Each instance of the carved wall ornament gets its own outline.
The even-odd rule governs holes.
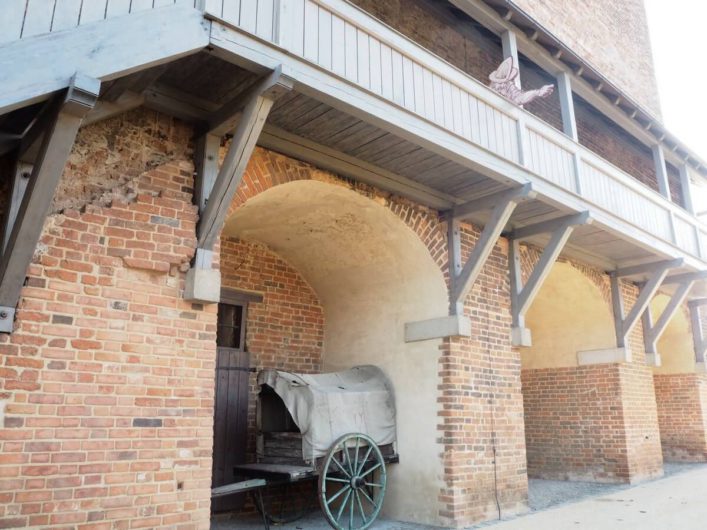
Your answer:
[[[517,86],[515,81],[519,74],[519,70],[514,63],[513,57],[508,57],[499,66],[496,70],[489,75],[490,85],[492,89],[516,104],[522,107],[527,104],[538,98],[545,98],[552,94],[555,85],[550,84],[534,90],[523,91]]]

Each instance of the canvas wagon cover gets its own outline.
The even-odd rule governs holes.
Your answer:
[[[303,442],[303,456],[306,462],[325,455],[336,440],[342,435],[354,432],[367,434],[379,445],[395,442],[396,435],[394,394],[390,381],[377,366],[366,365],[339,372],[320,374],[298,374],[270,369],[261,371],[258,376],[258,384],[270,386],[283,401],[302,434]]]

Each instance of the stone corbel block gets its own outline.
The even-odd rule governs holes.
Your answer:
[[[532,347],[532,337],[530,328],[520,327],[512,327],[511,333],[512,345],[518,347]]]
[[[620,348],[602,349],[594,350],[578,351],[577,356],[578,364],[581,366],[601,364],[624,363],[632,362],[632,355],[630,349],[627,347],[622,347]]]
[[[660,354],[656,352],[657,353],[646,353],[645,357],[646,361],[647,366],[653,366],[658,367],[662,366],[662,359]]]
[[[420,321],[405,323],[405,342],[412,342],[449,337],[467,337],[471,336],[471,321],[467,316],[454,315],[443,317]]]
[[[185,280],[184,300],[197,303],[219,303],[221,295],[221,275],[219,270],[193,267],[187,272]]]

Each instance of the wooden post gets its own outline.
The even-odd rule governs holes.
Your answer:
[[[563,132],[574,141],[578,141],[578,135],[574,108],[573,93],[572,94],[571,80],[569,74],[565,72],[560,72],[557,77],[558,94],[560,101],[563,126]]]
[[[511,56],[513,59],[514,66],[519,69],[520,68],[516,35],[514,31],[507,30],[501,34],[503,57],[506,59]],[[521,87],[521,77],[519,74],[515,79],[516,86],[520,89]]]

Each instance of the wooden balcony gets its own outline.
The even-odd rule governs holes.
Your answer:
[[[369,181],[443,210],[509,187],[531,182],[539,197],[520,206],[509,223],[515,228],[575,212],[589,211],[595,224],[578,228],[567,252],[609,268],[664,258],[684,257],[686,270],[702,270],[707,260],[707,226],[681,208],[536,117],[502,98],[484,85],[344,0],[105,0],[94,10],[93,2],[67,1],[10,0],[0,25],[6,45],[0,45],[0,65],[4,48],[51,32],[65,34],[86,28],[131,19],[153,8],[163,14],[202,10],[208,23],[208,49],[168,66],[167,73],[145,91],[145,104],[196,121],[222,107],[210,88],[251,80],[278,66],[294,81],[296,90],[276,103],[260,144],[356,178]],[[107,82],[140,69],[120,64],[112,71],[106,65],[94,75]],[[0,109],[19,108],[19,95],[15,101],[0,102]],[[161,61],[151,59],[140,68],[147,68]],[[214,67],[214,61],[223,61],[223,68]],[[483,214],[473,220],[484,224]],[[41,8],[52,3],[54,10]],[[542,236],[533,242],[543,245]]]

